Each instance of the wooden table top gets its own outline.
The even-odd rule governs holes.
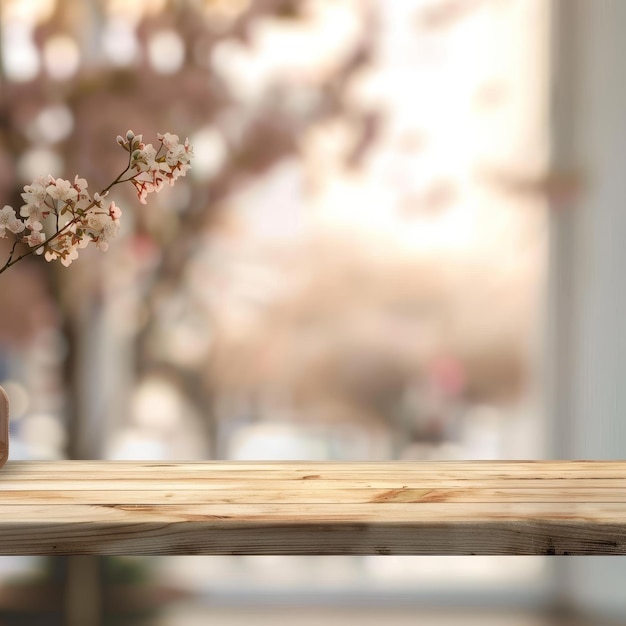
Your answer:
[[[626,554],[626,462],[560,461],[378,462],[182,462],[57,461],[53,462],[9,462],[0,472],[0,555],[108,554],[127,555],[244,554],[340,554],[348,555],[399,554],[463,555],[476,554],[503,555]]]

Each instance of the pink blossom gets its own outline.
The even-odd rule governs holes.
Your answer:
[[[30,203],[21,207],[20,211],[20,215],[27,218],[26,223],[27,227],[34,230],[41,230],[43,227],[42,221],[50,214],[50,210],[44,203],[36,203],[30,204]]]
[[[75,177],[73,186],[79,194],[88,188],[88,184],[85,178],[79,178],[78,174]]]
[[[35,247],[41,244],[45,241],[45,235],[40,231],[34,230],[30,231],[28,235],[23,237],[22,242],[26,243],[31,247]]]
[[[25,228],[24,224],[16,215],[15,210],[6,204],[0,211],[0,238],[5,238],[7,230],[15,234],[22,232]]]
[[[46,193],[54,200],[69,202],[73,200],[77,197],[78,193],[77,191],[70,182],[70,181],[58,178],[49,184],[46,188]]]
[[[116,206],[114,201],[112,201],[109,207],[108,212],[111,219],[115,220],[119,220],[122,214],[122,212],[120,208]]]
[[[169,133],[159,134],[158,132],[157,136],[158,138],[168,150],[171,150],[179,145],[179,138],[177,135]]]

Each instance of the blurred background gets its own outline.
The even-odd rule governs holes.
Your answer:
[[[106,254],[89,249],[68,269],[31,257],[0,277],[0,382],[11,398],[11,459],[444,459],[621,458],[626,448],[624,364],[626,304],[621,292],[626,188],[626,77],[617,69],[625,48],[626,2],[607,0],[0,0],[0,205],[20,206],[22,186],[41,174],[87,178],[93,191],[105,187],[126,164],[115,137],[130,128],[155,143],[157,131],[189,136],[197,155],[189,176],[140,205],[129,188],[113,190],[123,213],[121,234]],[[1,558],[0,563],[0,624],[176,626],[202,624],[354,624],[515,625],[626,624],[626,564],[622,558],[291,557]]]

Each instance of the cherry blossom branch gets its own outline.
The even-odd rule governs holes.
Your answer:
[[[181,145],[178,136],[168,133],[157,135],[161,145],[157,151],[151,144],[144,144],[141,136],[128,131],[125,138],[118,136],[117,143],[129,153],[128,165],[110,184],[92,197],[87,190],[87,181],[76,176],[73,183],[67,180],[42,177],[25,186],[22,197],[25,202],[18,215],[14,209],[6,204],[0,211],[0,238],[6,238],[9,231],[13,235],[14,241],[6,262],[0,269],[0,274],[31,254],[43,254],[47,262],[59,259],[65,267],[78,257],[78,250],[92,243],[102,250],[108,249],[109,242],[118,233],[121,210],[112,202],[104,201],[109,191],[116,185],[130,182],[135,187],[139,201],[145,205],[148,194],[161,190],[165,183],[172,185],[189,170],[193,150],[187,138]],[[50,215],[54,216],[54,231],[46,233],[45,226]],[[30,249],[19,256],[14,257],[18,244],[28,245]],[[123,178],[129,171],[134,172],[131,176]]]
[[[63,227],[59,228],[59,216],[57,213],[56,218],[56,231],[41,243],[31,248],[20,256],[13,259],[17,245],[21,242],[18,238],[14,242],[6,264],[0,268],[0,274],[19,261],[28,256],[34,253],[39,249],[52,243],[56,238],[60,236],[73,225],[77,223],[79,216],[66,223]],[[129,158],[129,165],[118,176],[112,183],[99,192],[99,196],[102,197],[114,186],[130,180],[131,179],[122,180],[123,175],[130,169],[130,156]],[[85,209],[88,210],[94,207],[96,203],[94,201]]]

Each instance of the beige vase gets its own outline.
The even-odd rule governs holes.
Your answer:
[[[8,458],[9,448],[9,405],[8,398],[4,389],[0,386],[0,468],[4,465]]]

